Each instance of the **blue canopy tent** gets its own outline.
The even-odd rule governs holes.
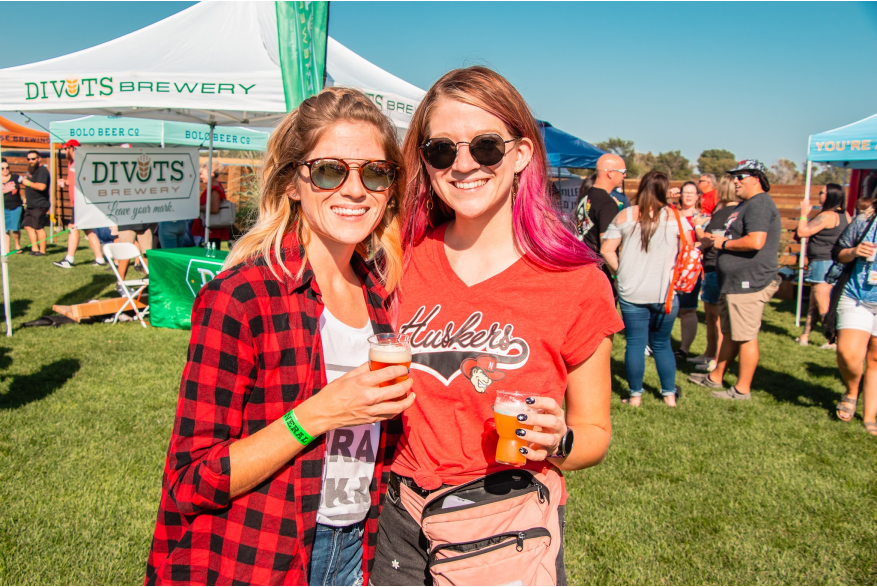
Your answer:
[[[595,147],[589,143],[554,127],[550,123],[543,121],[537,121],[544,140],[548,156],[549,167],[562,168],[574,168],[591,169],[595,168],[598,158],[606,152]]]
[[[825,163],[845,169],[877,169],[877,113],[867,118],[839,128],[812,135],[809,137],[804,198],[809,200],[813,162]],[[796,326],[800,325],[803,285],[803,267],[808,239],[801,239],[801,246],[799,256],[799,273],[796,315]]]

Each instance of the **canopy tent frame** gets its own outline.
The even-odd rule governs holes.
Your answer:
[[[824,163],[844,169],[844,183],[846,183],[846,172],[850,169],[877,169],[877,140],[870,137],[877,136],[877,113],[869,117],[839,128],[812,135],[808,138],[808,155],[807,159],[804,200],[809,203],[812,180],[813,162]],[[799,328],[802,308],[804,281],[803,277],[808,238],[802,238],[799,253],[798,284],[796,300],[796,308],[795,325]]]

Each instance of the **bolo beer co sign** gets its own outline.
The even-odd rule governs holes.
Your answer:
[[[142,224],[196,218],[199,213],[199,153],[197,148],[127,148],[81,147],[75,152],[76,188],[74,198],[75,225],[79,228],[95,228],[118,225]]]

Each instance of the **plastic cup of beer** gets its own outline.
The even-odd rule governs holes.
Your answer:
[[[410,345],[410,338],[409,334],[387,333],[371,335],[368,339],[370,345],[369,354],[369,363],[371,372],[395,365],[400,365],[410,368],[412,356]],[[380,384],[381,388],[405,381],[408,377],[407,373],[404,375]],[[404,399],[403,395],[399,400]]]
[[[716,229],[710,231],[713,236],[715,236],[724,237],[725,233],[725,229]]]
[[[532,430],[534,426],[532,423],[518,421],[517,416],[521,414],[535,414],[541,412],[527,404],[525,400],[529,397],[534,397],[532,393],[528,394],[512,391],[498,391],[493,407],[496,430],[499,437],[495,457],[496,463],[518,466],[525,464],[527,460],[525,456],[520,453],[520,448],[525,446],[529,443],[515,434],[516,429]]]

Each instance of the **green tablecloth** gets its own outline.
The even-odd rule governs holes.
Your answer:
[[[154,326],[170,328],[191,329],[191,313],[194,300],[199,290],[219,272],[228,253],[224,251],[216,251],[214,258],[208,258],[206,249],[193,247],[173,249],[155,249],[147,252],[149,267],[149,305],[150,323]]]

